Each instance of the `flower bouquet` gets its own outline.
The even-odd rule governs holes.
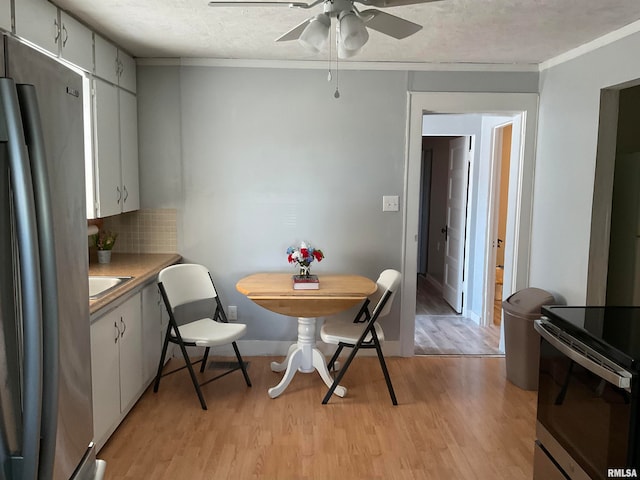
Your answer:
[[[296,264],[299,269],[299,275],[293,275],[294,289],[315,289],[319,288],[318,276],[310,274],[310,265],[315,259],[319,262],[324,258],[324,254],[320,249],[316,249],[306,242],[301,242],[300,247],[290,246],[287,250],[287,259],[289,263]]]
[[[300,269],[300,275],[309,275],[310,265],[314,260],[320,261],[324,258],[324,254],[320,249],[316,249],[306,242],[301,242],[300,247],[290,246],[287,250],[287,258],[289,263],[293,263],[298,265]]]
[[[97,234],[93,235],[95,245],[98,250],[112,250],[115,244],[118,234],[110,231],[100,230]]]
[[[110,263],[111,259],[111,251],[119,234],[109,231],[100,230],[97,234],[93,235],[94,243],[98,251],[98,259],[99,263],[103,264]]]

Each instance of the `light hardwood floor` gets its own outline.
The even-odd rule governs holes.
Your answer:
[[[505,380],[504,360],[499,358],[432,357],[388,358],[388,365],[399,402],[397,408],[392,405],[376,358],[357,357],[342,382],[349,390],[346,398],[334,397],[327,406],[320,405],[326,388],[316,374],[297,374],[287,390],[275,400],[268,397],[267,388],[277,383],[281,375],[270,371],[270,357],[248,357],[253,388],[246,387],[240,373],[235,372],[203,388],[209,411],[202,411],[185,371],[164,378],[157,395],[149,389],[98,455],[107,462],[106,480],[303,479],[384,479],[449,480],[453,479],[508,480],[531,479],[534,438],[535,393],[519,389]]]
[[[494,323],[487,327],[481,327],[475,322],[456,313],[442,298],[442,292],[424,277],[419,275],[417,282],[415,330],[414,340],[415,344],[414,354],[419,355],[502,355],[498,349],[500,337],[500,323]],[[494,313],[499,315],[501,308],[500,303],[494,307]]]
[[[441,316],[415,315],[415,339],[414,354],[419,355],[503,355],[498,349],[500,336],[500,330],[498,326],[480,327],[473,321],[460,315],[454,316]]]
[[[418,275],[417,278],[416,301],[416,315],[456,315],[456,312],[446,303],[442,297],[442,292],[422,275]]]

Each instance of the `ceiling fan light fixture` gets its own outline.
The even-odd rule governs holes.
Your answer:
[[[337,50],[338,58],[343,59],[352,57],[359,53],[359,50],[349,50],[345,49],[342,43],[338,42]]]
[[[314,53],[316,53],[323,49],[328,39],[329,33],[329,29],[331,25],[331,20],[327,14],[321,13],[310,19],[309,23],[300,36],[298,40],[306,49]]]
[[[369,38],[369,35],[363,20],[352,11],[342,12],[339,17],[339,29],[340,45],[347,51],[351,51],[356,53],[365,45]]]

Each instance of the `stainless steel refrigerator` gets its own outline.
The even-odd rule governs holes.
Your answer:
[[[8,36],[1,36],[4,49],[0,53],[0,202],[0,480],[99,479],[104,475],[104,462],[96,460],[93,444],[87,242],[87,228],[85,203],[83,77],[57,61]]]

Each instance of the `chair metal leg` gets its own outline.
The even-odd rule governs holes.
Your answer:
[[[203,373],[206,367],[207,362],[210,350],[210,347],[206,347],[205,350],[204,355],[201,361],[201,363],[200,372]]]
[[[329,390],[326,394],[322,401],[322,404],[327,404],[343,377],[354,358],[358,350],[360,345],[358,344],[353,347],[352,351],[343,366],[340,370],[338,374]]]
[[[238,361],[241,369],[243,373],[247,386],[251,387],[252,385],[247,372],[245,364],[242,358],[236,343],[235,341],[231,343],[233,347]]]
[[[203,410],[207,410],[207,406],[205,401],[199,384],[197,379],[191,362],[185,347],[181,341],[178,343],[180,347],[193,384],[196,390],[201,406]]]
[[[386,364],[378,338],[374,329],[372,332],[375,347],[385,379],[393,405],[398,405],[398,404],[388,371]]]
[[[169,341],[169,329],[172,327],[169,325],[164,341],[160,361],[158,367],[157,374],[155,379],[153,391],[157,393],[162,375],[162,370],[163,368]]]
[[[327,365],[327,369],[330,371],[332,370],[337,359],[342,350],[343,350],[344,346],[343,344],[339,344],[339,345],[334,354],[331,358]]]

